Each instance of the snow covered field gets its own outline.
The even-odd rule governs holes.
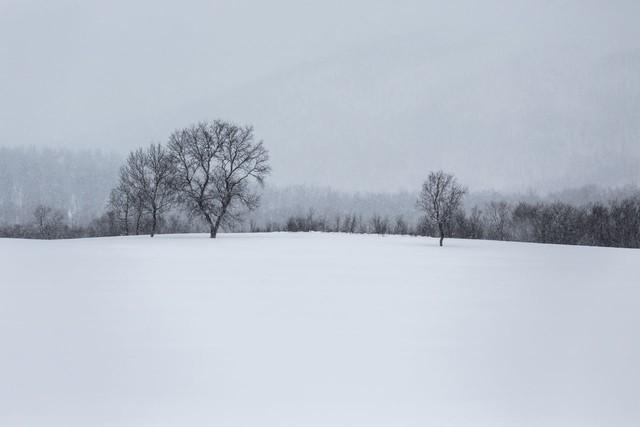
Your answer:
[[[0,426],[571,426],[640,426],[640,250],[634,250],[452,240],[439,249],[436,240],[422,238],[305,234],[223,235],[214,242],[203,235],[88,239],[71,241],[0,240]]]

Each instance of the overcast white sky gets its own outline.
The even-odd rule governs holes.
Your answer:
[[[597,181],[610,186],[640,182],[640,2],[631,0],[497,1],[292,1],[104,1],[0,0],[0,145],[95,147],[122,152],[153,141],[164,141],[172,130],[199,120],[219,117],[253,125],[271,151],[274,169],[273,182],[329,185],[343,189],[386,190],[415,189],[429,169],[442,168],[455,172],[472,188],[521,189],[579,185]]]

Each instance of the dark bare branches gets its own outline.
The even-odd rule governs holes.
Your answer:
[[[417,203],[418,207],[426,213],[427,217],[433,224],[437,226],[440,236],[440,246],[442,246],[446,231],[449,227],[455,213],[461,205],[462,199],[466,192],[466,188],[460,186],[454,176],[441,171],[437,172],[431,172],[424,183]]]
[[[255,209],[259,202],[259,196],[253,189],[256,183],[261,185],[270,171],[268,153],[262,142],[255,142],[252,126],[240,126],[216,119],[213,123],[203,123],[174,132],[169,139],[169,148],[176,170],[176,188],[180,195],[180,200],[191,215],[200,214],[210,227],[210,237],[215,238],[220,227],[232,225],[240,219],[244,211]]]
[[[175,175],[175,169],[172,159],[167,150],[161,144],[152,144],[146,149],[139,149],[130,153],[126,163],[121,172],[121,181],[119,187],[126,196],[130,198],[137,210],[136,225],[136,235],[140,227],[141,217],[144,212],[150,216],[150,234],[152,238],[155,234],[159,217],[173,205],[176,199],[174,179]]]
[[[54,209],[48,206],[42,205],[38,205],[34,211],[34,217],[38,235],[40,238],[47,239],[53,239],[58,238],[64,224],[64,213],[60,210]]]

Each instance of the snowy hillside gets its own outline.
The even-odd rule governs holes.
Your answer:
[[[0,425],[5,426],[634,426],[640,425],[640,275],[640,251],[616,249],[450,240],[440,249],[435,240],[421,238],[309,234],[223,235],[214,242],[202,235],[89,239],[70,241],[0,240]]]

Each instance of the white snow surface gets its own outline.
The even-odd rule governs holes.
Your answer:
[[[55,241],[0,240],[0,426],[551,426],[640,426],[640,250],[476,241],[446,240],[442,249],[433,238],[274,233],[270,234],[224,234],[214,241],[203,235],[144,236]]]

